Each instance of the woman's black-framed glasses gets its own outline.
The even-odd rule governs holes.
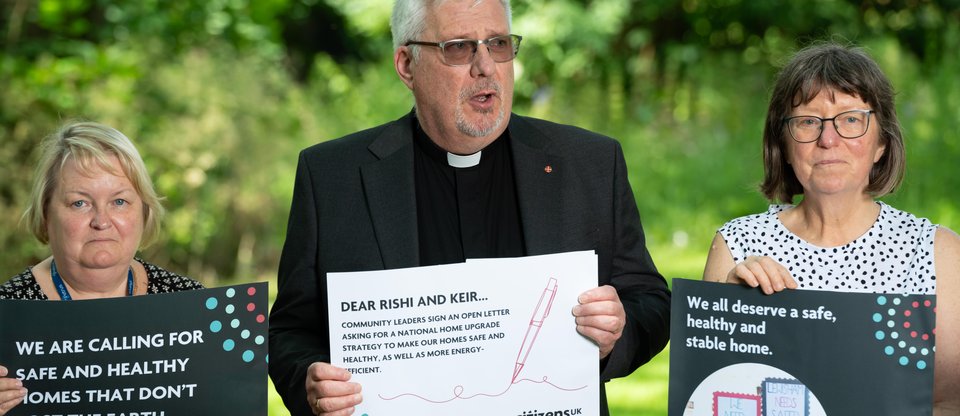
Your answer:
[[[518,52],[522,36],[511,34],[498,36],[483,40],[473,39],[456,39],[439,42],[411,41],[406,42],[405,46],[413,45],[434,46],[440,49],[443,63],[450,66],[459,66],[471,64],[475,58],[478,46],[485,43],[493,60],[501,63],[513,60]]]
[[[814,116],[798,116],[788,117],[783,120],[787,127],[793,140],[800,143],[807,143],[814,142],[820,139],[826,122],[831,121],[836,131],[842,138],[851,139],[863,136],[869,128],[870,116],[873,112],[872,110],[850,110],[829,118],[822,118]]]

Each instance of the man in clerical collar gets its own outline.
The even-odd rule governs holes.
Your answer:
[[[523,256],[594,249],[598,257],[598,287],[581,294],[573,311],[579,332],[599,345],[600,380],[626,376],[661,350],[668,340],[670,292],[649,256],[621,148],[615,140],[585,130],[512,114],[514,63],[522,37],[512,33],[509,0],[397,0],[391,20],[396,74],[413,93],[415,110],[398,120],[310,147],[301,153],[279,274],[279,290],[270,319],[270,374],[288,409],[295,415],[347,415],[362,401],[361,386],[349,381],[350,373],[330,364],[326,272],[386,269],[461,262],[468,258]],[[601,412],[609,414],[601,384]]]

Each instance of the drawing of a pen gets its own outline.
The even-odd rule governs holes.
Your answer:
[[[534,344],[545,319],[549,314],[556,294],[557,286],[557,280],[551,277],[542,292],[538,303],[532,315],[522,344],[518,353],[511,383],[515,382],[525,363]]]

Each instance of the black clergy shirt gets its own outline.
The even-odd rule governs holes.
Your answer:
[[[507,131],[481,151],[479,164],[471,167],[456,168],[448,163],[447,152],[435,144],[415,121],[415,178],[420,262],[421,266],[461,262],[468,258],[518,257],[525,254],[509,141],[510,137]]]

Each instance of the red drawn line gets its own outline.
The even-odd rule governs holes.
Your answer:
[[[566,391],[576,391],[584,389],[587,385],[574,388],[564,388],[550,382],[547,377],[543,377],[542,381],[538,381],[524,378],[513,382],[504,390],[499,393],[478,393],[467,396],[463,396],[464,388],[461,384],[454,387],[453,397],[445,400],[432,400],[416,394],[410,393],[406,393],[391,397],[378,395],[382,400],[393,400],[407,396],[420,399],[427,402],[437,404],[447,403],[457,399],[468,400],[479,396],[486,397],[497,397],[502,395],[511,389],[514,385],[524,381],[539,384],[547,384],[559,390]]]
[[[547,384],[559,390],[566,391],[576,391],[586,388],[586,385],[575,388],[564,388],[551,383],[546,376],[540,381],[532,380],[527,378],[517,379],[524,366],[541,329],[551,310],[558,288],[557,280],[551,277],[541,293],[528,325],[526,333],[519,349],[512,377],[509,386],[500,393],[478,393],[468,396],[463,396],[464,388],[461,384],[453,388],[453,397],[445,400],[434,400],[412,393],[406,393],[390,397],[378,395],[382,400],[394,400],[406,396],[417,398],[427,402],[439,404],[448,402],[458,399],[468,400],[478,396],[489,397],[501,396],[511,389],[515,384],[526,381],[538,384]]]
[[[533,312],[524,339],[518,352],[512,379],[512,382],[516,380],[524,366],[546,318],[548,317],[558,289],[557,280],[554,278],[550,278],[542,292],[536,307]]]

